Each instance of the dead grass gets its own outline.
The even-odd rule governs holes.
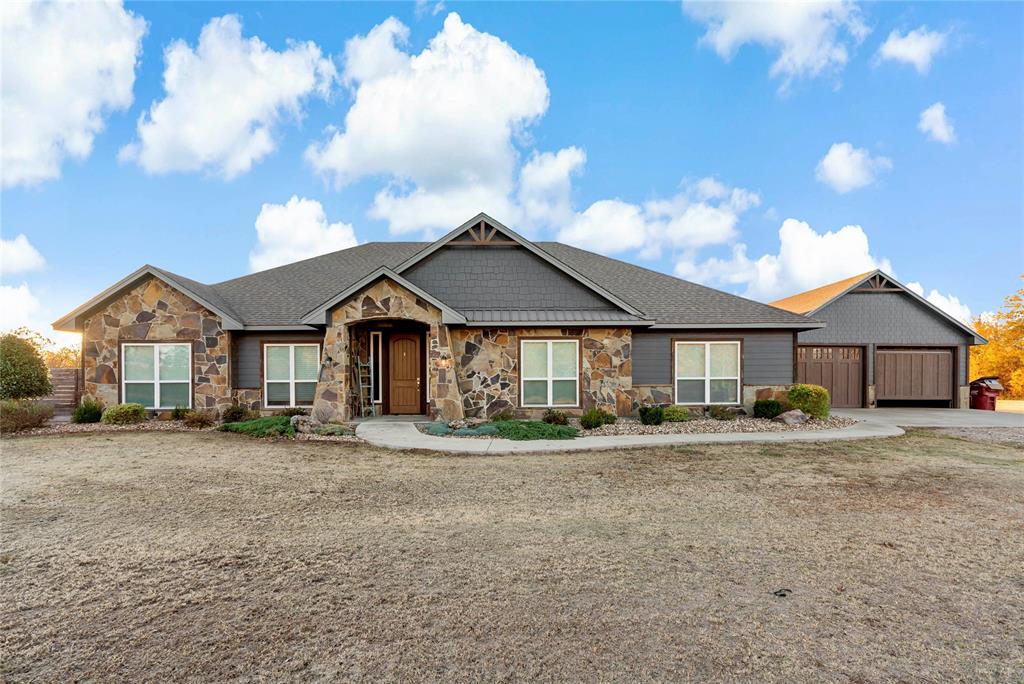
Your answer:
[[[262,442],[222,433],[129,433],[29,438],[3,441],[0,540],[0,676],[6,680],[227,680],[232,679],[543,680],[1020,681],[1024,674],[1024,454],[1020,449],[917,432],[896,440],[788,445],[715,445],[564,455],[481,457],[399,454],[358,445]]]

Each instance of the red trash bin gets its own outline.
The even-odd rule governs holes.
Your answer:
[[[1004,389],[997,377],[992,376],[988,376],[977,379],[970,384],[970,405],[971,409],[985,410],[994,411],[997,397]]]

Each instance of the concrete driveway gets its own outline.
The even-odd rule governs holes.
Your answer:
[[[858,420],[904,427],[942,427],[946,428],[967,427],[1024,427],[1024,414],[977,410],[914,408],[882,408],[878,409],[833,409],[835,415],[852,417]]]

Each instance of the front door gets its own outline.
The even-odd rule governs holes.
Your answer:
[[[421,414],[420,398],[421,370],[420,337],[414,334],[396,334],[391,336],[389,350],[389,414]]]

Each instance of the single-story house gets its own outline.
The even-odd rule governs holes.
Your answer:
[[[969,347],[987,342],[967,325],[946,313],[884,272],[874,270],[773,302],[773,306],[808,316],[825,323],[824,328],[798,332],[796,380],[828,387],[834,407],[879,407],[911,404],[969,408]]]
[[[694,406],[743,405],[782,392],[797,379],[798,336],[822,330],[826,324],[803,314],[769,306],[560,243],[529,241],[482,213],[435,242],[373,242],[215,284],[204,284],[152,266],[145,265],[54,323],[55,329],[81,331],[83,393],[107,403],[137,402],[156,411],[182,406],[219,410],[236,403],[260,410],[309,405],[320,415],[344,419],[371,414],[421,414],[448,419],[492,415],[507,410],[533,418],[552,406],[574,414],[595,406],[626,416],[645,403],[674,403]]]

